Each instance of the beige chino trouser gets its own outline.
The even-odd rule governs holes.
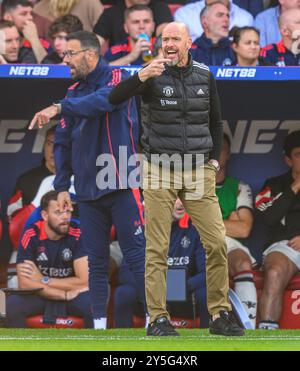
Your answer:
[[[205,163],[201,168],[202,174],[195,182],[196,170],[190,171],[187,177],[176,171],[170,171],[170,181],[168,185],[158,173],[159,167],[153,164],[144,163],[144,175],[143,182],[145,206],[146,259],[145,276],[146,298],[151,324],[157,317],[164,316],[171,319],[166,309],[166,287],[167,259],[169,247],[173,210],[176,199],[180,198],[195,227],[199,233],[206,252],[206,267],[207,301],[208,310],[211,315],[217,314],[221,310],[231,311],[228,294],[229,288],[227,253],[225,238],[225,230],[219,205],[215,190],[216,172],[213,166]],[[193,185],[195,189],[190,189]]]

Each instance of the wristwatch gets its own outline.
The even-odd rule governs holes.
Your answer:
[[[41,280],[42,283],[48,285],[50,281],[50,277],[46,276],[44,276]]]
[[[57,114],[60,114],[61,112],[61,104],[59,103],[54,102],[54,103],[51,104],[57,108]]]
[[[220,169],[220,165],[218,161],[214,159],[210,159],[208,162],[213,166],[215,167],[216,171],[219,171]]]

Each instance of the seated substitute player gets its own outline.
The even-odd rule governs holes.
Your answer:
[[[66,209],[61,213],[57,202],[57,191],[50,191],[44,195],[41,201],[41,212],[43,220],[29,226],[23,233],[18,250],[17,268],[19,287],[29,289],[44,288],[35,295],[10,295],[7,300],[7,327],[26,328],[26,318],[33,315],[44,314],[44,320],[55,323],[55,317],[64,317],[71,315],[82,317],[86,328],[93,328],[90,296],[88,290],[88,269],[87,256],[80,242],[81,231],[75,223],[70,224],[71,211]]]
[[[228,255],[229,272],[234,281],[234,290],[242,302],[255,329],[256,322],[257,298],[256,289],[253,280],[252,266],[256,264],[255,260],[246,246],[244,241],[249,235],[251,231],[253,223],[253,201],[251,188],[244,182],[226,174],[226,166],[230,157],[230,148],[231,144],[228,135],[224,134],[221,154],[220,159],[220,168],[216,178],[216,191],[219,201],[226,230],[226,240]]]
[[[187,269],[187,278],[188,300],[182,303],[168,302],[168,306],[171,316],[193,318],[195,314],[200,316],[200,326],[203,328],[208,327],[209,316],[206,303],[206,285],[205,262],[205,251],[200,240],[199,235],[192,223],[181,202],[178,198],[174,206],[173,215],[174,220],[172,225],[168,258],[168,268]],[[129,328],[133,326],[133,321],[132,319],[136,309],[142,317],[144,315],[143,311],[137,305],[137,290],[134,277],[124,259],[118,273],[118,279],[119,285],[116,289],[114,295],[114,313],[115,327],[122,328]]]
[[[15,215],[25,208],[30,205],[36,195],[41,184],[44,179],[49,176],[55,174],[55,167],[53,150],[54,144],[54,139],[55,127],[51,127],[51,128],[47,130],[43,149],[44,153],[43,159],[41,165],[35,168],[31,169],[20,176],[17,180],[15,188],[11,197],[8,204],[7,211],[7,217],[10,222],[13,219]]]
[[[260,329],[279,329],[278,323],[281,315],[283,296],[285,289],[291,279],[300,269],[300,129],[288,135],[285,140],[284,145],[284,158],[286,163],[290,169],[284,174],[268,179],[265,183],[261,191],[256,198],[256,207],[270,233],[263,256],[264,284],[260,301]]]

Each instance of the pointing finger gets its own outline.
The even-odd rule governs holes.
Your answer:
[[[33,129],[36,123],[37,119],[37,113],[31,121],[28,129],[31,130]]]
[[[159,64],[168,63],[166,62],[171,62],[171,60],[166,58],[162,58],[160,59],[156,59],[155,62],[157,62]]]

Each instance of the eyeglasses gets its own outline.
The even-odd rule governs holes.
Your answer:
[[[68,50],[62,53],[64,59],[66,57],[71,58],[76,55],[82,52],[84,52],[90,49],[81,49],[83,50],[76,51]]]
[[[62,211],[57,210],[53,212],[55,213],[54,214],[59,217],[60,216],[64,215],[62,214],[66,214],[68,215],[72,214],[72,211],[70,210],[65,210],[61,212]]]

